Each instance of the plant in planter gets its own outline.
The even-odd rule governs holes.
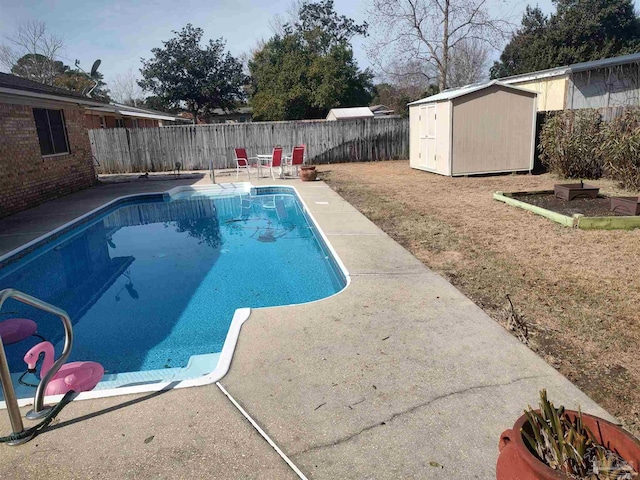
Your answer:
[[[632,436],[617,426],[605,420],[575,411],[568,411],[561,406],[557,408],[547,399],[546,390],[541,390],[540,410],[534,410],[530,407],[516,422],[513,429],[503,432],[500,442],[500,453],[496,470],[498,479],[520,480],[547,479],[626,480],[638,479],[637,469],[640,463],[640,443]]]

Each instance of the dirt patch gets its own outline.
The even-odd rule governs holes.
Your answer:
[[[411,169],[406,161],[340,164],[317,169],[325,171],[324,178],[334,189],[428,266],[442,274],[494,318],[504,325],[507,293],[528,327],[530,347],[626,424],[636,434],[640,434],[640,390],[633,387],[640,382],[640,357],[636,354],[640,337],[640,291],[637,287],[638,259],[640,255],[640,230],[588,231],[566,228],[539,216],[491,199],[495,191],[551,190],[560,180],[549,175],[507,175],[484,177],[450,178]],[[638,193],[619,190],[613,182],[603,180],[596,183],[606,195],[629,196]]]
[[[552,194],[538,194],[534,195],[513,195],[513,198],[549,210],[569,216],[576,214],[582,214],[588,217],[619,216],[624,216],[610,210],[610,201],[608,198],[600,197],[594,199],[588,198],[578,198],[568,201],[557,198]]]

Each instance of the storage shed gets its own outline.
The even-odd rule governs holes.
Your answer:
[[[537,92],[503,84],[495,80],[487,83],[448,90],[409,104],[410,118],[410,166],[414,168],[444,175],[453,176],[505,172],[528,171],[533,169],[535,142],[537,103]]]

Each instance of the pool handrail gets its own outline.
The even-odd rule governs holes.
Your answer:
[[[68,359],[73,343],[73,333],[71,321],[69,315],[63,310],[40,299],[14,289],[9,288],[0,291],[0,312],[5,301],[9,299],[13,299],[25,304],[57,316],[61,319],[65,332],[65,341],[61,356],[56,360],[51,368],[41,380],[38,385],[35,392],[33,409],[26,414],[26,418],[33,420],[44,417],[52,407],[44,407],[44,399],[46,388],[49,382]],[[20,433],[24,430],[13,385],[3,344],[0,337],[0,379],[12,427],[14,433]]]

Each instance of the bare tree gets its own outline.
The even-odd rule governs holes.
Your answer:
[[[368,48],[369,55],[373,62],[382,67],[389,64],[389,58],[399,63],[420,65],[425,76],[430,76],[431,72],[436,72],[440,91],[448,88],[451,84],[448,77],[451,70],[450,63],[456,49],[466,42],[474,41],[496,49],[504,38],[510,25],[507,21],[489,16],[487,6],[488,0],[370,0],[370,5],[368,11],[373,20],[370,24],[374,25],[373,39]]]
[[[432,83],[437,80],[437,72],[427,64],[414,59],[392,58],[384,67],[382,72],[378,76],[383,82],[387,82],[400,88],[423,92],[427,90]]]
[[[284,14],[275,14],[269,21],[269,26],[273,34],[283,36],[285,33],[285,25],[294,23],[299,20],[299,12],[303,5],[303,0],[293,0],[286,9]]]
[[[140,87],[137,82],[138,80],[134,71],[133,68],[129,68],[125,73],[116,75],[109,85],[110,95],[116,102],[133,106],[137,106],[143,102],[144,95]]]
[[[64,40],[60,37],[47,32],[46,23],[34,20],[19,25],[14,33],[6,37],[6,42],[0,45],[0,64],[13,73],[45,84],[52,85],[55,77],[64,71],[63,63],[57,60],[59,55],[64,48]]]
[[[385,70],[376,76],[377,83],[375,87],[376,91],[376,96],[372,102],[382,104],[392,109],[395,113],[404,117],[408,116],[408,103],[426,96],[431,89],[434,76],[434,74],[431,74],[420,65],[413,61],[405,62],[395,61],[391,61]]]
[[[459,87],[478,82],[487,77],[488,70],[489,50],[488,46],[474,38],[467,38],[457,44],[451,52],[449,60],[447,78],[448,87]]]

